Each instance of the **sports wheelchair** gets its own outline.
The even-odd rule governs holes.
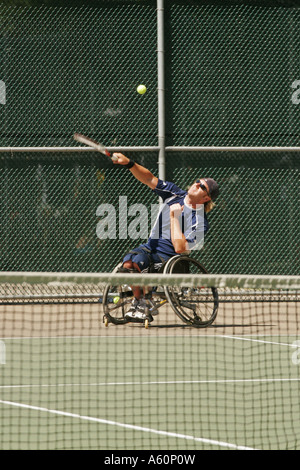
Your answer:
[[[150,314],[154,316],[158,314],[160,308],[168,302],[177,316],[185,323],[193,327],[200,328],[204,328],[212,324],[216,318],[219,304],[217,288],[198,287],[194,288],[178,286],[155,286],[150,288],[145,296]],[[125,315],[131,305],[133,298],[133,293],[130,286],[125,284],[121,285],[106,285],[103,295],[102,301],[104,314],[103,321],[106,327],[111,323],[117,325],[124,324],[128,322]],[[164,263],[158,272],[166,274],[178,273],[187,274],[207,274],[206,269],[196,260],[186,255],[176,255]],[[116,266],[113,272],[117,272],[122,265],[122,262]],[[149,322],[146,318],[143,323],[146,329],[149,325]]]

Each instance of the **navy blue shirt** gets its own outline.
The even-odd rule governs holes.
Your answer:
[[[208,223],[203,204],[199,204],[199,208],[194,209],[186,204],[185,199],[187,195],[187,191],[181,189],[172,182],[165,182],[159,179],[156,187],[153,191],[162,198],[163,202],[153,227],[146,245],[152,251],[169,257],[176,255],[171,238],[170,225],[170,206],[179,203],[183,208],[181,220],[181,227],[189,246],[189,250],[200,249],[204,242],[204,236],[207,232],[209,228]]]

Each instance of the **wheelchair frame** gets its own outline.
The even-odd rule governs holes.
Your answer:
[[[205,328],[212,324],[215,320],[217,315],[219,303],[217,288],[203,288],[200,286],[196,288],[192,288],[175,286],[153,286],[145,296],[148,304],[148,313],[154,316],[158,314],[160,308],[168,302],[175,313],[183,322],[193,327],[200,328]],[[106,285],[103,295],[103,321],[106,327],[111,323],[116,325],[125,324],[129,322],[125,317],[126,311],[130,308],[133,297],[132,288],[124,283],[123,285]],[[162,268],[162,272],[167,274],[178,273],[186,273],[207,274],[207,270],[196,260],[186,255],[176,255],[163,264]],[[143,323],[146,329],[149,325],[149,320],[145,319]],[[113,272],[117,272],[122,265],[121,263],[116,266]]]

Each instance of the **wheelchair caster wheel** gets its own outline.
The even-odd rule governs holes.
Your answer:
[[[144,326],[147,330],[149,327],[149,321],[147,318],[144,323]]]
[[[104,317],[103,321],[106,328],[107,327],[108,327],[109,322],[107,317]]]

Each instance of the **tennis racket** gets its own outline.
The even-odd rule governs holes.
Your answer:
[[[113,154],[106,149],[102,144],[90,138],[78,133],[74,133],[74,139],[79,142],[84,144],[95,149],[97,151],[105,155],[110,158],[114,161],[117,161],[118,159],[117,157],[113,156]]]

